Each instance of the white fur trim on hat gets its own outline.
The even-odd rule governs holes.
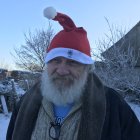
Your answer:
[[[44,13],[43,11],[45,17],[49,19],[54,19],[57,14],[56,10],[52,7],[48,7],[44,9]]]
[[[84,64],[93,64],[94,61],[91,59],[91,57],[79,51],[69,48],[55,48],[51,50],[46,54],[45,61],[46,63],[55,58],[61,56],[66,58],[71,59]]]

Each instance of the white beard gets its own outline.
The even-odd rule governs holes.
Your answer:
[[[52,82],[51,76],[48,75],[47,70],[45,70],[42,75],[42,79],[41,88],[42,94],[45,99],[51,102],[56,105],[63,105],[63,106],[68,104],[73,103],[80,101],[85,87],[86,81],[87,83],[87,77],[88,73],[85,69],[84,73],[82,73],[80,77],[79,78],[79,79],[74,80],[74,82],[71,86],[67,87],[65,87],[64,85],[63,90],[59,90],[58,86],[57,88],[56,86],[53,81]]]

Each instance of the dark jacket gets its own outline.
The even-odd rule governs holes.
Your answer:
[[[94,74],[90,74],[88,78],[88,80],[84,94],[83,98],[82,109],[82,113],[79,131],[77,140],[140,140],[140,124],[137,118],[132,110],[129,106],[114,90],[110,88],[104,87],[98,78]],[[19,103],[18,103],[16,108],[12,115],[10,123],[8,128],[6,140],[30,140],[33,129],[34,128],[38,113],[41,103],[42,97],[40,89],[40,84],[36,84],[28,93],[26,93]]]

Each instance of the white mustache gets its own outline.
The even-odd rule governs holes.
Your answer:
[[[55,75],[50,78],[54,81],[57,80],[68,81],[66,80],[70,81],[74,81],[74,78],[71,76],[63,76]]]

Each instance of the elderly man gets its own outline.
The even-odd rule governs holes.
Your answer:
[[[112,89],[105,87],[93,72],[92,67],[93,62],[90,53],[90,46],[87,38],[86,31],[82,28],[77,28],[71,18],[61,13],[57,13],[53,8],[50,7],[44,10],[44,15],[50,19],[57,20],[65,29],[56,34],[47,50],[47,54],[45,59],[46,67],[42,75],[41,83],[40,81],[23,96],[12,115],[7,134],[7,140],[140,140],[140,124],[134,113],[124,100]]]

